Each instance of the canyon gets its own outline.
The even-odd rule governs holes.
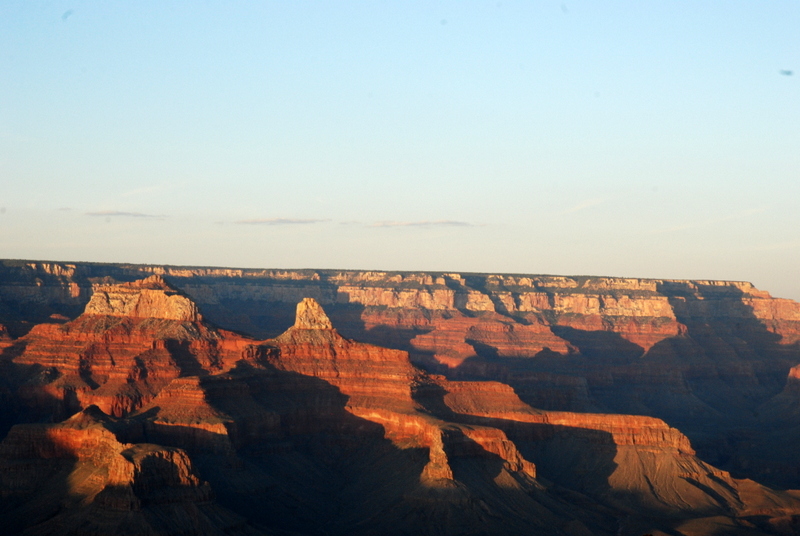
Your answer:
[[[800,366],[800,303],[773,297],[745,282],[657,280],[607,277],[318,270],[271,270],[25,261],[0,261],[0,512],[3,534],[624,534],[800,534]]]

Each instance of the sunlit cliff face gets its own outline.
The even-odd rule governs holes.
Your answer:
[[[0,510],[17,529],[82,526],[103,534],[129,523],[156,534],[179,530],[195,534],[263,527],[305,533],[328,527],[345,534],[354,531],[463,533],[465,523],[489,533],[552,534],[553,527],[579,527],[604,535],[622,519],[635,519],[637,530],[675,530],[683,523],[735,525],[757,511],[767,521],[800,510],[794,496],[734,478],[705,459],[712,451],[701,438],[726,431],[725,423],[759,403],[765,418],[780,414],[791,427],[793,385],[783,385],[797,356],[797,305],[739,283],[634,280],[630,279],[304,271],[250,274],[192,269],[178,278],[164,273],[118,285],[105,276],[92,287],[93,267],[35,268],[41,284],[0,283],[2,300],[40,294],[40,303],[69,313],[68,305],[86,294],[84,311],[72,318],[61,313],[20,336],[9,331],[3,343],[3,424],[11,428],[0,448]],[[256,338],[223,329],[227,322],[283,330],[271,338]],[[780,461],[759,455],[757,440],[739,453],[757,455],[759,472]],[[41,516],[26,516],[25,504],[40,504]],[[689,442],[700,427],[701,448]],[[578,502],[553,487],[581,494]],[[23,317],[11,320],[16,331],[25,326]]]

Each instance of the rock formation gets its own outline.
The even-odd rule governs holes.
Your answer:
[[[248,341],[238,337],[225,337],[224,333],[203,323],[196,306],[191,300],[181,295],[157,275],[139,282],[101,286],[86,306],[85,312],[73,321],[62,324],[39,324],[9,347],[10,362],[15,368],[14,374],[24,379],[18,387],[19,400],[32,415],[53,415],[63,417],[94,403],[106,413],[119,417],[125,416],[148,402],[173,379],[181,376],[223,371],[240,358]]]
[[[304,298],[297,306],[296,321],[295,319],[294,330],[333,330],[332,324],[320,305],[313,298]]]
[[[141,512],[132,527],[155,534],[178,530],[164,520],[166,506],[147,494],[180,497],[170,511],[190,525],[186,532],[391,533],[601,534],[684,533],[789,533],[800,508],[796,493],[775,491],[738,476],[764,477],[787,487],[800,478],[800,459],[792,451],[800,435],[796,365],[800,362],[800,305],[775,298],[744,283],[661,281],[630,279],[363,272],[265,271],[7,262],[0,270],[0,347],[0,422],[5,439],[0,447],[2,512],[31,533],[57,533],[63,526],[94,533],[122,530],[109,512]],[[152,480],[144,468],[157,466],[174,477]],[[215,326],[252,329],[261,340]],[[46,486],[52,494],[37,494],[33,487]],[[721,460],[734,474],[713,466]]]
[[[173,288],[159,275],[153,275],[143,280],[130,283],[97,286],[85,310],[85,314],[122,317],[164,319],[182,322],[199,322],[201,318],[194,302],[179,293]]]
[[[199,479],[190,459],[183,450],[149,444],[121,444],[109,429],[112,420],[94,405],[61,423],[53,425],[29,424],[15,426],[0,446],[0,487],[3,499],[0,503],[4,534],[16,534],[26,528],[24,534],[198,534],[257,534],[242,518],[212,503],[213,494],[208,484]]]

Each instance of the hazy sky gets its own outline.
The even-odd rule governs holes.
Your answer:
[[[212,2],[120,1],[109,2],[4,0],[0,4],[0,258],[268,267],[474,271],[748,280],[780,297],[800,297],[800,1],[408,2]]]

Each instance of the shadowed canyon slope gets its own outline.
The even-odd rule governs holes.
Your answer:
[[[644,534],[794,534],[800,509],[798,495],[761,486],[799,487],[800,457],[792,447],[800,437],[799,375],[800,304],[773,298],[745,283],[530,276],[362,272],[245,270],[7,261],[0,268],[1,428],[0,461],[0,511],[11,534],[104,533],[265,534]]]

